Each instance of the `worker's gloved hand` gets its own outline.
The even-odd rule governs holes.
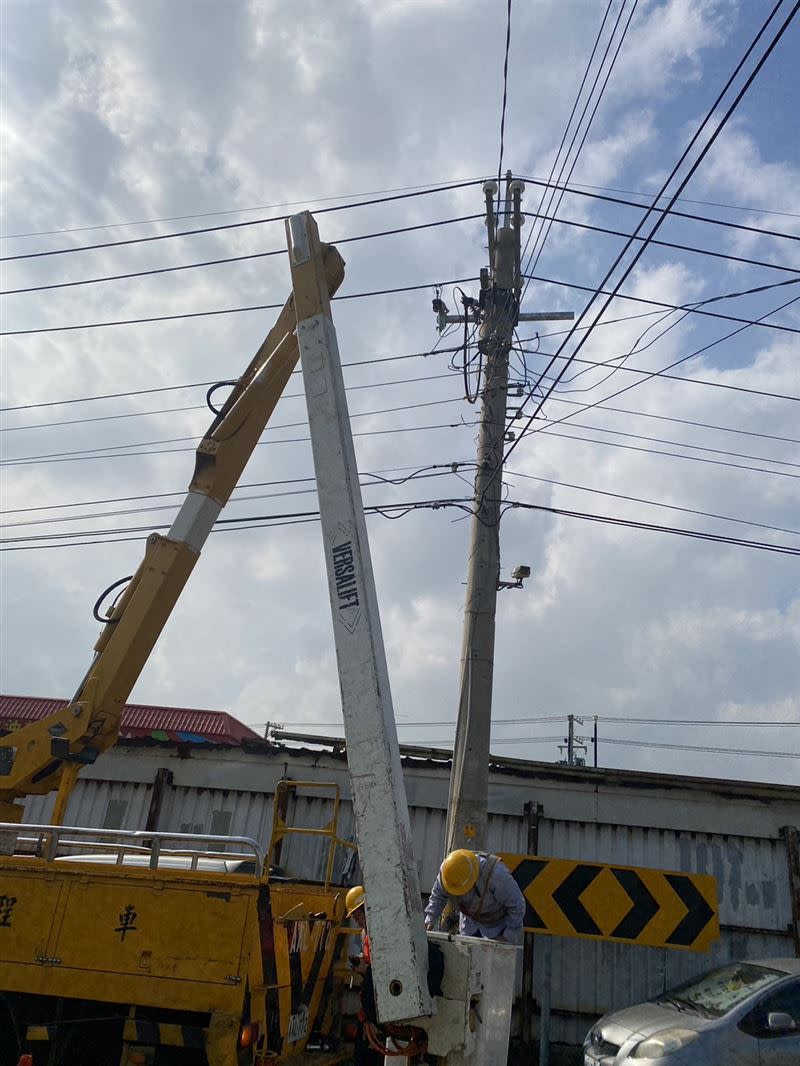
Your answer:
[[[425,930],[427,931],[431,931],[432,929],[432,923],[427,921],[425,923]]]

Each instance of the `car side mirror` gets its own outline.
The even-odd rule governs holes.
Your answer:
[[[770,1032],[777,1033],[782,1033],[794,1031],[796,1027],[794,1020],[788,1013],[782,1012],[769,1012],[767,1020],[767,1028]]]

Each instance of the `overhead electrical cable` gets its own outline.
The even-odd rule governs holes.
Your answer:
[[[0,296],[6,296],[68,288],[153,276],[208,267],[286,255],[286,247],[272,250],[238,255],[215,259],[155,268],[132,272],[38,285],[0,291]],[[483,214],[473,214],[465,216],[406,226],[350,237],[337,238],[327,243],[340,245],[397,235],[484,218]]]
[[[39,518],[22,518],[12,523],[4,519],[1,524],[4,529],[37,525],[50,525],[73,521],[92,521],[104,518],[177,510],[185,496],[184,490],[168,493],[152,493],[135,496],[9,509],[2,511],[0,515],[40,513],[44,511],[69,510],[69,514]],[[800,537],[800,530],[742,518],[591,487],[539,476],[508,470],[508,476],[624,501],[772,531]],[[454,475],[475,465],[470,463],[456,462],[434,464],[421,468],[394,468],[361,474],[360,484],[363,488],[387,485],[406,485],[409,481]],[[245,483],[237,487],[235,495],[230,498],[229,505],[262,499],[316,493],[316,477],[306,476],[265,482]],[[158,499],[170,501],[143,507],[118,508],[112,511],[74,512],[80,508],[125,503],[135,503]],[[261,494],[241,495],[245,490],[278,486],[282,491]],[[387,478],[380,475],[404,472],[408,475],[402,478]],[[284,486],[310,485],[312,487],[289,489]]]
[[[89,513],[73,513],[65,515],[32,519],[28,518],[13,522],[3,521],[0,526],[4,529],[46,525],[55,525],[67,522],[95,521],[106,518],[163,512],[177,512],[181,505],[180,499],[172,502],[152,505],[146,507],[120,508],[110,511],[97,511]],[[248,502],[290,497],[301,495],[317,495],[316,478],[306,478],[295,481],[288,480],[287,484],[313,483],[312,487],[305,488],[285,489],[280,491],[245,495],[237,494],[229,499],[227,506]],[[397,485],[404,485],[411,481],[451,476],[455,476],[456,470],[449,469],[430,470],[424,469],[409,477],[397,481],[372,475],[373,480],[359,481],[360,488],[382,487]],[[185,492],[181,494],[167,494],[185,496]]]
[[[498,190],[501,184],[504,150],[505,127],[508,93],[508,80],[511,34],[512,0],[507,0],[506,35],[503,69],[503,86],[500,127],[499,146],[498,185]]]
[[[168,531],[171,525],[162,524],[154,526],[122,527],[115,529],[83,530],[70,531],[66,533],[38,534],[0,539],[0,545],[14,545],[23,542],[29,543],[51,541],[69,537],[80,543],[82,539],[97,536],[111,536],[130,533],[145,534]],[[215,523],[212,532],[224,531],[225,527],[234,528],[249,528],[246,523],[268,523],[274,520],[297,519],[319,519],[319,511],[306,511],[304,512],[281,513],[274,515],[258,515],[218,518]],[[466,508],[470,501],[465,498],[452,498],[436,500],[421,500],[402,503],[386,503],[364,506],[365,514],[421,509],[451,507]],[[113,539],[107,543],[114,543]]]
[[[42,334],[119,326],[191,319],[266,310],[280,310],[284,304],[255,305],[155,316],[58,326],[53,326],[0,332],[0,337]],[[525,274],[530,280],[602,295],[609,295],[613,298],[673,310],[693,310],[685,305],[681,306],[665,302],[582,285],[557,279]],[[435,288],[436,284],[452,286],[474,283],[477,279],[472,277],[455,279],[442,283],[427,283],[335,296],[332,300],[349,300],[396,294]],[[747,320],[734,316],[697,308],[693,313],[722,320],[747,323],[782,332],[800,333],[800,328],[770,322]],[[788,285],[800,283],[800,278],[792,278],[778,284]],[[576,325],[568,334],[567,338],[581,327]],[[596,323],[587,328],[587,334],[596,327]],[[772,285],[761,288],[778,287]]]
[[[172,497],[185,498],[186,488],[171,492],[151,493],[129,496],[90,500],[72,501],[67,503],[31,506],[23,508],[13,508],[0,511],[0,515],[25,513],[60,509],[142,501]],[[475,466],[474,462],[452,462],[429,464],[423,467],[403,467],[381,468],[375,471],[359,471],[359,477],[379,478],[383,484],[388,480],[380,475],[401,473],[409,475],[404,478],[389,479],[390,484],[401,485],[414,478],[414,474],[441,469],[461,469]],[[317,482],[316,477],[312,475],[291,478],[238,484],[233,492],[247,489]]]
[[[669,200],[664,213],[655,219],[647,235],[647,240],[642,241],[601,305],[600,310],[592,316],[592,328],[599,321],[641,258],[653,238],[667,217],[669,212],[711,148],[748,90],[788,28],[800,7],[800,0],[796,0],[790,12],[776,32],[722,116],[708,136]],[[653,202],[666,195],[672,182],[706,127],[711,121],[716,110],[783,5],[783,0],[778,0],[735,68],[663,184]],[[569,359],[558,373],[555,382],[549,384],[528,420],[527,430],[546,400],[592,333],[591,327],[578,339]],[[595,297],[601,292],[625,257],[651,213],[648,209],[595,290]],[[580,314],[577,324],[587,317],[594,302],[594,297]],[[557,354],[561,354],[574,333],[573,328],[559,346]],[[518,437],[505,452],[504,462],[520,441]],[[552,359],[546,370],[552,366]]]
[[[681,218],[706,224],[752,233],[757,235],[800,242],[800,234],[774,230],[682,211],[674,208],[668,212],[672,218]],[[526,176],[521,180],[534,185],[547,187],[551,184],[568,194],[634,208],[640,210],[646,210],[647,205],[617,197],[584,191],[581,187],[576,185],[552,183]],[[650,205],[650,210],[656,213],[667,213],[664,208]],[[695,202],[679,197],[678,202]]]
[[[28,460],[7,460],[0,463],[0,467],[24,467],[36,465],[46,465],[60,463],[116,459],[143,456],[160,456],[181,453],[194,452],[197,448],[187,447],[161,449],[153,451],[133,451],[106,453],[94,455],[69,455],[59,456],[55,454],[53,458],[36,458],[32,457]],[[472,428],[478,422],[458,421],[460,422],[417,426],[403,426],[386,429],[353,432],[352,437],[366,437],[381,436],[404,433],[413,433],[434,430]],[[301,437],[258,441],[256,446],[266,445],[273,446],[309,442],[311,437]]]
[[[683,356],[664,367],[658,370],[645,372],[644,378],[623,387],[595,402],[597,403],[605,402],[617,397],[644,383],[644,381],[656,377],[660,377],[675,367],[705,352],[722,341],[727,340],[748,328],[746,324],[722,337],[705,345],[693,352]],[[547,423],[547,427],[541,427],[551,432],[551,427],[569,420],[582,411],[572,411],[557,419]],[[779,311],[800,300],[799,296],[766,313],[765,317]],[[532,420],[530,418],[520,437],[529,433]],[[583,406],[582,412],[590,409],[596,405],[592,403]],[[538,428],[532,432],[539,432]]]
[[[679,197],[678,202],[688,203],[756,214],[766,214],[792,218],[800,218],[800,213],[795,213],[751,205],[734,204]],[[585,189],[600,190],[642,197],[652,201],[653,192],[648,192],[596,185],[591,185],[580,183],[573,183],[573,187],[577,189]],[[541,182],[542,179],[531,178],[525,180],[537,181]],[[640,208],[648,205],[637,204]],[[666,198],[665,194],[657,199]]]
[[[26,460],[82,455],[99,452],[109,452],[120,449],[154,447],[166,444],[192,442],[198,444],[202,436],[196,434],[157,440],[140,441],[128,444],[112,445],[102,445],[85,449],[47,453],[34,456],[14,457],[0,462],[0,467]],[[446,399],[420,402],[372,411],[350,413],[348,418],[368,417],[460,402],[460,396]],[[296,422],[271,425],[265,427],[265,432],[294,428],[308,425],[308,419]]]
[[[603,736],[603,744],[609,744],[651,748],[677,750],[681,751],[743,756],[800,759],[800,753],[796,753],[784,751],[768,751],[748,749],[735,749],[723,747],[717,747],[668,743],[616,738],[608,738]]]
[[[616,49],[610,63],[607,67],[603,83],[595,98],[594,106],[585,127],[579,144],[574,154],[564,181],[568,183],[575,169],[609,82],[610,77],[615,67],[638,4],[638,0],[633,1],[629,14],[618,41]],[[593,85],[585,104],[584,109],[573,134],[572,140],[563,161],[558,177],[559,183],[564,177],[564,172],[573,146],[580,130],[580,125],[592,99],[592,96],[625,9],[627,0],[622,0],[615,23]],[[543,220],[529,254],[527,270],[535,271],[552,228],[553,220],[548,220],[546,229]],[[555,200],[553,215],[557,214],[564,196],[564,191],[557,192],[552,189],[549,210]],[[522,255],[523,260],[534,231],[530,231]]]
[[[191,213],[183,215],[121,221],[84,226],[6,234],[0,235],[0,240],[20,239],[146,225],[264,211],[351,199],[380,196],[385,194],[452,187],[463,180],[473,184],[479,184],[485,179],[485,175],[470,179],[455,178],[437,182],[325,197],[311,197],[296,201]],[[638,190],[628,190],[598,185],[589,185],[575,182],[566,190],[576,195],[599,198],[639,208],[646,206],[638,202],[611,197],[597,197],[595,193],[585,190],[600,190],[651,199],[652,194]],[[752,205],[731,204],[680,197],[679,202],[756,214],[761,214],[800,219],[800,214]],[[798,239],[792,235],[742,225],[725,220],[699,215],[688,215],[674,210],[670,213],[718,225],[752,230],[774,236],[785,236]],[[532,176],[524,176],[526,182],[542,186],[550,183],[543,179]]]
[[[705,531],[685,529],[630,520],[612,516],[573,511],[520,501],[507,501],[504,507],[546,513],[631,529],[666,533],[695,540],[741,547],[784,555],[800,556],[800,547],[733,537]],[[140,540],[143,533],[150,534],[154,529],[150,526],[103,530],[81,531],[6,538],[0,541],[0,550],[8,551],[116,543],[127,539]],[[212,532],[236,529],[260,528],[267,524],[287,524],[319,520],[319,511],[285,513],[219,519]],[[470,514],[474,513],[472,499],[449,499],[429,501],[416,501],[406,504],[384,504],[365,507],[365,513],[379,513],[387,517],[396,517],[392,511],[405,515],[414,510],[454,507]],[[169,529],[166,525],[155,529]],[[138,536],[128,537],[132,532]]]
[[[548,222],[606,235],[647,242],[651,245],[710,257],[750,266],[777,270],[800,275],[800,268],[789,265],[735,255],[731,253],[658,239],[632,235],[628,232],[554,216],[539,216]],[[525,270],[535,270],[539,255],[537,256],[532,265]],[[522,212],[527,217],[537,217],[528,212]],[[452,221],[462,221],[465,219],[456,219]]]
[[[4,256],[0,256],[0,262],[7,262],[116,247],[127,246],[202,234],[240,229],[248,227],[286,221],[290,215],[279,215],[270,217],[173,232],[106,242]],[[432,187],[412,192],[378,197],[347,204],[324,208],[315,211],[315,215],[344,211],[362,207],[377,205],[471,187],[480,184],[480,179]]]
[[[628,294],[547,277],[530,275],[530,280],[559,287],[564,287],[603,296],[610,296],[609,305],[614,299],[643,304],[674,311],[690,311],[696,315],[751,325],[758,325],[764,328],[796,334],[800,332],[800,328],[776,323],[744,318],[704,309],[702,305],[705,301],[701,301],[698,307],[688,304],[677,305],[664,301],[635,296]],[[800,283],[799,278],[791,278],[784,281],[750,290],[743,294],[748,294],[782,286],[788,286]],[[569,336],[582,328],[586,331],[584,336],[597,328],[594,323],[587,327],[577,326],[565,331]],[[717,301],[732,298],[737,294],[731,294],[730,296],[714,297],[712,301]],[[563,350],[563,343],[558,351]]]
[[[533,215],[534,218],[540,216],[544,208],[545,198],[558,185],[554,180],[555,172],[585,86],[609,15],[613,4],[613,0],[608,0],[603,16],[569,115],[546,182],[535,183],[543,187],[537,210]],[[562,170],[559,174],[559,182],[561,176]],[[621,13],[624,2],[620,8]]]
[[[0,433],[27,430],[46,429],[99,422],[112,421],[202,410],[207,412],[210,408],[204,403],[164,409],[153,409],[142,411],[136,411],[51,422],[34,423],[15,426],[0,426]],[[402,379],[372,382],[364,384],[345,386],[345,391],[350,392],[383,388],[412,383],[452,379],[452,373],[447,372],[440,374],[426,375]],[[304,392],[282,394],[281,400],[305,398]]]
[[[199,311],[149,317],[61,326],[6,331],[0,332],[0,336],[18,336],[101,328],[117,326],[211,317],[220,315],[267,310],[281,310],[285,304],[269,304],[203,311]],[[434,288],[434,283],[429,283],[334,296],[332,300],[337,301],[368,298],[384,295],[388,295]],[[476,278],[460,278],[444,283],[450,285],[476,282]]]
[[[645,505],[710,518],[717,520],[785,533],[795,536],[800,536],[800,530],[775,525],[680,505],[614,492],[540,476],[532,475],[506,469],[506,474],[510,477],[517,477],[555,486]]]
[[[800,546],[777,544],[773,542],[757,541],[704,531],[669,526],[611,516],[582,512],[519,501],[509,501],[504,504],[505,510],[518,509],[548,513],[563,517],[568,517],[595,523],[638,530],[656,532],[716,543],[745,547],[782,554],[800,556]]]
[[[213,211],[197,212],[190,214],[99,224],[42,231],[0,235],[0,240],[18,239],[134,226],[160,224],[177,221],[186,221],[199,218],[218,217],[234,214],[250,213],[254,211],[268,211],[292,207],[305,207],[312,204],[327,203],[339,200],[359,199],[396,193],[436,189],[462,180],[466,180],[473,184],[479,183],[481,178],[474,179],[454,179],[444,182],[439,182],[323,197],[312,197],[297,201],[258,205],[247,207]]]
[[[668,416],[640,410],[608,406],[602,401],[592,405],[593,409],[628,415],[639,418],[646,418],[700,428],[717,432],[749,436],[779,442],[800,445],[800,438],[794,438],[731,426],[724,426],[700,421],[681,418],[674,416]],[[587,406],[580,402],[562,399],[559,395],[553,394],[548,402],[580,407],[585,410]]]
[[[597,720],[599,724],[651,724],[659,727],[663,725],[739,727],[800,727],[800,720],[777,720],[773,721],[726,719],[702,719],[607,715],[603,714],[595,715],[589,712],[582,712],[574,717],[582,718],[587,722]],[[549,722],[567,722],[568,714],[559,714],[513,718],[492,718],[491,725],[508,725],[539,724]],[[457,722],[453,720],[425,721],[411,721],[397,720],[397,728],[434,728],[455,727]],[[343,724],[340,719],[320,722],[301,722],[302,728],[341,728]],[[269,722],[249,723],[252,728],[264,728],[273,724]]]

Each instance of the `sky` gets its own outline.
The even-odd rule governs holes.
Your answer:
[[[0,688],[5,693],[69,697],[87,668],[98,630],[91,608],[103,588],[137,569],[148,531],[168,526],[192,475],[194,446],[210,422],[203,383],[237,378],[268,331],[276,311],[259,310],[90,328],[86,325],[284,303],[290,284],[285,254],[88,284],[68,283],[285,249],[283,224],[262,220],[308,207],[327,242],[437,221],[444,225],[341,245],[348,271],[334,313],[367,505],[470,497],[477,410],[465,401],[455,333],[439,339],[430,303],[436,283],[454,312],[453,280],[473,295],[488,252],[481,217],[482,183],[498,172],[506,19],[505,0],[153,0],[149,2],[5,0],[0,5],[0,179],[1,287],[2,299],[0,506]],[[797,556],[512,507],[500,525],[503,577],[522,562],[532,570],[523,590],[501,591],[498,601],[492,748],[495,754],[556,761],[569,713],[598,724],[600,766],[797,784],[800,749],[800,585]],[[799,303],[791,285],[711,303],[702,316],[616,298],[578,356],[655,372],[704,347],[674,371],[683,381],[573,363],[507,462],[507,499],[797,548],[800,543]],[[583,311],[640,218],[679,158],[772,7],[761,0],[639,0],[570,181],[581,192],[565,195],[535,268],[523,309]],[[130,699],[134,702],[227,710],[262,732],[267,723],[341,736],[341,712],[320,533],[316,522],[276,525],[252,521],[215,532]],[[800,26],[792,23],[675,204],[698,218],[666,217],[657,239],[685,248],[650,245],[619,290],[635,298],[680,306],[793,279],[800,268],[800,151],[796,135]],[[448,747],[456,714],[469,517],[457,509],[416,510],[394,521],[370,515],[368,526],[400,739]],[[503,169],[546,182],[607,7],[605,0],[513,0]],[[313,512],[317,506],[301,381],[294,376],[224,516],[240,518]],[[530,383],[563,338],[561,323],[519,326]],[[587,88],[616,22],[613,53],[634,1],[612,0]],[[528,180],[522,205],[533,214],[542,207],[543,187]],[[125,244],[121,242],[200,228],[211,232]],[[633,382],[629,393],[585,412],[576,403],[596,404]],[[524,379],[522,355],[513,352],[512,379]],[[412,286],[412,291],[347,299],[356,294]],[[674,747],[774,752],[769,757]],[[388,485],[421,468],[431,476]],[[522,239],[540,231],[529,217]]]

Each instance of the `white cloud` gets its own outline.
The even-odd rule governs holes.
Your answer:
[[[38,24],[4,98],[3,232],[24,232],[238,208],[485,174],[496,167],[503,5],[487,20],[485,4],[298,3],[42,4]],[[526,591],[503,593],[497,620],[496,717],[586,713],[716,718],[796,717],[799,591],[791,559],[517,510],[503,520],[503,567],[528,562],[534,573]],[[133,696],[143,702],[224,707],[252,722],[338,721],[339,697],[318,527],[302,525],[214,534]],[[587,182],[639,189],[684,143],[686,114],[701,114],[709,85],[741,49],[737,9],[728,4],[670,3],[641,5],[575,177]],[[219,380],[238,375],[272,322],[269,311],[148,325],[5,338],[0,384],[3,406]],[[368,521],[399,722],[455,718],[469,525],[454,511]],[[67,695],[75,688],[97,633],[89,607],[103,587],[136,568],[142,541],[2,555],[2,685],[6,691]],[[795,479],[540,434],[516,449],[510,468],[537,477],[800,530]],[[4,537],[168,525],[193,466],[188,450],[105,460],[79,460],[3,469],[3,509],[75,503],[75,507],[5,517],[69,517],[61,525],[9,526]],[[794,404],[660,379],[610,403],[640,413],[586,412],[559,431],[654,449],[685,449],[606,434],[609,429],[797,462]],[[281,302],[289,276],[281,258],[4,298],[4,330]],[[515,8],[506,159],[515,169],[554,152],[599,21],[597,5],[552,3]],[[193,237],[4,264],[3,289],[114,274],[281,248],[282,226],[263,225]],[[343,246],[348,262],[344,293],[476,275],[485,258],[483,226],[476,222]],[[745,109],[735,130],[721,139],[699,175],[701,195],[795,210],[798,160],[790,135],[766,140]],[[345,362],[424,351],[435,338],[428,291],[333,305]],[[3,458],[132,444],[200,434],[210,417],[201,409],[2,434]],[[796,335],[754,328],[683,365],[678,373],[796,395]],[[627,364],[656,369],[734,329],[736,324],[690,317],[651,346],[661,314],[598,328],[581,354],[599,361],[640,346]],[[459,396],[460,377],[401,383],[446,372],[448,354],[350,368],[352,410],[366,412]],[[509,477],[511,499],[789,543],[798,538],[556,485]],[[680,304],[736,288],[724,263],[652,248],[623,290],[632,296]],[[472,459],[474,427],[356,437],[361,470],[390,470]],[[481,211],[480,188],[318,216],[324,238],[343,237]],[[792,780],[792,764],[768,769],[762,761],[605,746],[601,763]],[[4,426],[202,406],[205,387],[5,414]],[[591,286],[603,276],[620,240],[554,228],[546,249],[547,275]],[[272,483],[311,476],[310,449],[300,441],[260,445],[244,477],[243,497],[309,489]],[[225,216],[156,227],[125,227],[7,242],[6,254],[238,220]],[[356,432],[456,423],[475,412],[457,404],[354,419]],[[469,495],[463,480],[445,476],[363,489],[366,503]],[[314,494],[232,501],[228,517],[315,511]],[[638,214],[574,197],[563,206],[567,217],[625,231]],[[594,370],[567,383],[560,399],[591,401],[633,379]],[[526,305],[581,308],[582,292],[532,284]],[[272,421],[286,426],[306,418],[296,378]],[[554,745],[536,746],[534,726],[513,732],[519,753],[554,758]],[[762,314],[778,296],[721,304],[729,314]],[[786,438],[784,442],[659,420],[672,417]],[[618,737],[669,742],[675,729],[618,729]],[[687,743],[732,745],[725,731],[680,733]],[[772,734],[740,730],[736,746],[770,748]],[[669,231],[688,244],[720,239],[711,228]],[[451,731],[402,729],[403,738],[444,742]],[[306,436],[303,426],[266,432],[266,442]],[[618,300],[610,318],[653,309]],[[553,419],[572,409],[552,400],[545,411]],[[721,247],[746,247],[728,235]]]

